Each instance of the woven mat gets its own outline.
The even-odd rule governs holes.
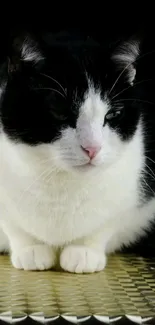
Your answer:
[[[58,324],[60,319],[67,323],[92,323],[92,317],[95,322],[109,323],[113,321],[119,323],[124,318],[130,322],[138,322],[149,321],[149,324],[155,321],[155,260],[147,260],[130,256],[116,255],[118,256],[111,256],[108,261],[108,265],[104,271],[99,273],[86,275],[77,275],[50,271],[40,272],[30,272],[17,270],[11,266],[8,256],[0,256],[0,321],[10,322],[23,321],[30,319],[36,322],[50,322]]]

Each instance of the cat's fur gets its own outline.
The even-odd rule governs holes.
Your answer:
[[[37,39],[32,35],[22,35],[14,40],[9,50],[9,59],[1,65],[0,148],[0,224],[4,234],[0,236],[0,245],[1,251],[10,249],[12,263],[17,268],[28,270],[53,268],[59,261],[62,268],[70,272],[95,272],[105,268],[107,254],[136,243],[147,236],[152,230],[155,218],[155,173],[155,111],[154,90],[155,60],[145,53],[152,50],[138,37],[108,48],[86,36],[76,35],[75,40],[68,35],[43,34]],[[95,157],[91,160],[83,149],[93,147],[98,151]]]

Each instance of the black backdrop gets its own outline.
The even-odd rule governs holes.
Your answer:
[[[16,2],[10,3],[1,2],[0,11],[0,59],[6,52],[6,46],[8,42],[8,38],[11,32],[16,29],[26,29],[34,31],[37,33],[41,30],[45,30],[56,31],[73,29],[82,30],[89,34],[91,33],[96,38],[100,38],[102,36],[105,42],[112,42],[121,38],[122,37],[127,37],[140,30],[140,31],[144,30],[151,34],[151,38],[155,38],[155,13],[153,4],[146,0],[143,2],[133,1],[104,1],[98,2],[93,0],[88,2],[72,1],[69,6],[67,1],[63,2],[59,1],[41,1],[40,4],[35,2],[21,2],[18,5]]]

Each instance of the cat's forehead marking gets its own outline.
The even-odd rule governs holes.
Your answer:
[[[80,108],[80,115],[83,115],[90,119],[98,118],[103,120],[105,115],[109,108],[109,105],[108,100],[106,94],[102,99],[101,92],[101,91],[99,87],[94,88],[96,87],[91,83],[89,83],[89,87],[85,94],[83,102]]]

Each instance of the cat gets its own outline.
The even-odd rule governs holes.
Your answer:
[[[137,35],[107,47],[87,35],[72,37],[68,34],[41,33],[40,36],[22,32],[9,41],[8,56],[1,65],[0,74],[1,85],[0,94],[0,252],[9,252],[12,264],[15,268],[27,270],[39,270],[54,269],[58,263],[64,271],[75,273],[90,273],[102,271],[106,267],[108,255],[144,241],[151,236],[155,222],[155,111],[154,90],[155,60],[146,40]]]

